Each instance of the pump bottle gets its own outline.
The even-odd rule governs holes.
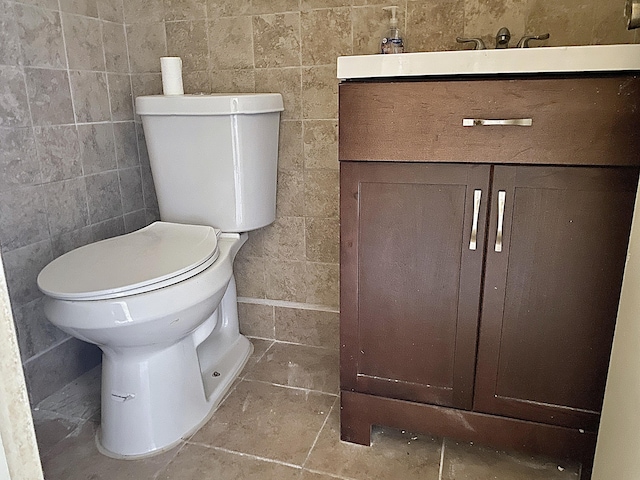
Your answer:
[[[386,35],[381,42],[381,54],[387,54],[404,53],[404,43],[398,26],[397,11],[398,6],[391,6],[389,7],[384,7],[383,10],[387,10],[391,12],[391,15],[389,29]]]

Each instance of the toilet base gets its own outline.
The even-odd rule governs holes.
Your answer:
[[[207,422],[246,363],[253,350],[251,342],[239,333],[235,282],[232,276],[217,309],[195,330],[175,344],[112,349],[103,346],[101,425],[96,438],[99,450],[105,455],[120,459],[134,459],[147,457],[168,450],[196,431]]]
[[[102,433],[102,427],[98,428],[95,437],[95,441],[98,451],[106,456],[117,459],[133,460],[151,457],[172,449],[197,431],[209,421],[232,386],[234,381],[245,366],[254,349],[253,344],[241,334],[235,343],[231,347],[225,356],[223,356],[217,364],[211,365],[209,369],[202,374],[209,401],[209,411],[202,420],[174,441],[152,451],[140,454],[125,455],[113,452],[105,448],[101,443]],[[225,374],[215,375],[216,372],[225,372]]]

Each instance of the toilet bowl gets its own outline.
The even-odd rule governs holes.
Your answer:
[[[236,286],[233,274],[233,261],[249,232],[270,224],[275,220],[279,119],[283,106],[280,94],[147,96],[136,98],[136,111],[142,118],[159,207],[161,220],[135,232],[81,247],[54,260],[39,273],[38,285],[45,295],[44,314],[56,326],[79,339],[98,345],[103,352],[101,426],[96,438],[99,450],[108,456],[127,459],[145,457],[171,448],[207,421],[243,367],[254,347],[239,331]]]
[[[38,278],[39,287],[46,293],[45,314],[53,324],[75,337],[100,346],[103,352],[102,381],[102,420],[97,442],[102,452],[116,458],[144,456],[171,448],[205,422],[244,365],[252,350],[252,344],[239,333],[232,263],[237,252],[246,239],[246,234],[225,234],[208,227],[157,222],[134,233],[85,246],[60,257],[43,269]],[[98,276],[89,266],[98,266],[102,274]]]

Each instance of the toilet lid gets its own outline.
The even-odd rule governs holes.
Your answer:
[[[94,300],[120,297],[126,295],[141,293],[155,289],[161,281],[166,286],[188,279],[214,263],[218,256],[217,238],[221,232],[211,227],[160,222],[156,222],[135,232],[84,246],[69,252],[54,260],[41,271],[37,280],[39,288],[50,297],[66,300]]]

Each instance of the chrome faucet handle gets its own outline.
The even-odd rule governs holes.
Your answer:
[[[519,41],[517,45],[517,48],[529,48],[529,42],[532,40],[545,40],[550,38],[550,33],[545,33],[547,34],[537,35],[526,35],[522,37]]]
[[[475,43],[474,50],[481,50],[486,49],[486,46],[484,42],[481,38],[467,38],[457,37],[456,40],[459,43]]]
[[[495,49],[501,49],[508,48],[508,45],[511,38],[511,34],[508,28],[502,26],[498,32],[496,36],[496,44]]]

